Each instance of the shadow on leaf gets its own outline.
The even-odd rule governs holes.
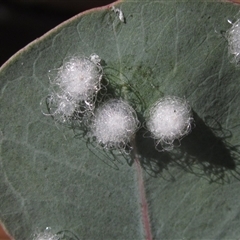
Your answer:
[[[205,123],[214,118],[208,117],[204,121],[193,111],[193,115],[195,122],[195,126],[190,134],[181,140],[181,145],[170,152],[165,151],[163,152],[156,150],[154,139],[143,137],[144,132],[146,136],[146,130],[140,129],[136,136],[136,146],[138,153],[138,158],[143,168],[152,176],[156,177],[160,175],[162,176],[164,171],[168,172],[171,180],[176,180],[171,174],[169,170],[170,166],[176,166],[188,172],[200,177],[204,177],[208,179],[210,183],[213,182],[223,183],[229,180],[227,172],[230,172],[235,178],[239,179],[239,174],[237,169],[240,164],[238,148],[240,146],[232,146],[225,140],[232,136],[231,132],[223,129],[220,124],[215,121],[219,128],[211,128]]]
[[[236,170],[236,164],[237,158],[234,157],[234,153],[237,153],[237,146],[235,147],[231,146],[227,143],[226,139],[231,137],[231,132],[224,130],[219,123],[216,122],[219,128],[213,128],[209,127],[206,123],[213,118],[209,117],[205,118],[205,122],[193,111],[193,116],[195,120],[196,127],[193,129],[192,133],[182,140],[180,149],[182,156],[182,161],[175,161],[187,171],[194,173],[200,176],[204,176],[208,178],[210,182],[225,182],[228,178],[225,171],[232,170]]]

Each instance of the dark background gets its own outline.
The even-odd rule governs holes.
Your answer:
[[[45,33],[62,22],[81,12],[92,8],[106,5],[115,1],[113,0],[0,0],[0,66],[6,61],[15,53],[32,41]]]

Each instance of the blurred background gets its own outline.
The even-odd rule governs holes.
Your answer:
[[[15,53],[22,48],[35,39],[39,37],[62,22],[81,12],[92,8],[106,5],[113,2],[113,0],[0,0],[0,66],[6,61]]]

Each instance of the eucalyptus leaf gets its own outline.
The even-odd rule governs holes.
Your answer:
[[[34,234],[50,226],[53,233],[67,233],[80,239],[143,239],[152,235],[154,239],[238,239],[240,235],[239,221],[240,205],[238,198],[240,194],[238,171],[240,158],[238,151],[240,136],[239,106],[240,102],[240,78],[239,69],[230,60],[225,32],[231,27],[227,20],[235,21],[240,6],[222,2],[210,2],[206,0],[163,1],[159,0],[125,0],[115,4],[123,13],[126,22],[119,20],[119,12],[114,11],[108,6],[83,13],[65,22],[27,46],[16,54],[0,68],[0,144],[0,219],[14,239],[32,239]],[[136,135],[133,154],[127,155],[107,152],[89,145],[86,137],[77,137],[74,131],[64,126],[56,125],[53,119],[42,114],[40,103],[49,93],[49,70],[58,69],[67,57],[78,55],[89,57],[93,53],[98,54],[104,63],[103,70],[109,85],[120,97],[129,101],[135,108],[142,122],[144,122],[144,111],[162,96],[173,95],[187,99],[192,107],[196,126],[188,136],[172,152],[158,152],[155,147],[155,142],[147,136],[145,128],[141,128]],[[148,212],[143,203],[140,175],[143,173],[151,228],[151,234],[147,236],[146,225]],[[141,163],[142,171],[138,170],[137,163]]]

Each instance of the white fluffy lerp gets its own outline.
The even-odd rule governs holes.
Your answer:
[[[102,69],[100,63],[101,60],[99,56],[93,53],[89,58],[83,57],[73,57],[67,60],[63,65],[58,71],[57,74],[51,82],[52,83],[50,96],[46,99],[48,110],[48,114],[43,110],[43,114],[53,116],[56,121],[64,123],[71,119],[74,115],[80,119],[81,116],[83,116],[83,112],[92,111],[94,107],[94,98],[100,88],[100,82],[102,78]],[[41,106],[43,106],[41,101]]]
[[[53,234],[51,231],[51,228],[47,228],[44,230],[45,231],[40,233],[34,234],[33,240],[59,240],[60,238],[57,234]]]
[[[58,122],[64,123],[68,121],[73,115],[77,110],[78,105],[75,100],[66,95],[60,95],[56,93],[52,93],[48,98],[47,100],[47,104],[49,109],[49,114],[54,117],[54,119]]]
[[[36,240],[59,240],[59,237],[58,236],[49,234],[43,234],[45,233],[41,234],[40,234],[33,239]]]
[[[238,20],[237,20],[227,32],[226,36],[227,36],[229,48],[229,52],[234,58],[234,62],[237,64],[239,64],[240,60],[240,19]]]
[[[89,97],[91,99],[95,93],[99,90],[100,86],[100,82],[102,77],[102,70],[101,66],[94,61],[92,61],[93,57],[90,56],[90,58],[80,57],[73,57],[68,60],[59,70],[56,78],[53,83],[58,85],[64,94],[68,94],[73,100],[78,101],[88,101]],[[98,55],[93,55],[96,56]]]
[[[139,121],[138,121],[136,113],[132,107],[126,102],[122,100],[113,99],[108,101],[101,106],[96,110],[91,128],[91,135],[96,138],[97,142],[104,147],[109,148],[124,148],[128,142],[129,142],[136,131],[138,127]]]
[[[148,113],[147,120],[146,124],[148,129],[152,134],[153,138],[157,139],[157,143],[171,145],[175,139],[181,139],[182,137],[190,132],[191,128],[192,117],[190,105],[188,104],[186,100],[176,97],[172,97],[168,96],[160,99],[150,109]]]

